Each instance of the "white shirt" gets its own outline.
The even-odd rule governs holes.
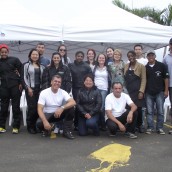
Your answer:
[[[121,97],[117,98],[115,97],[113,93],[111,93],[106,97],[105,102],[105,110],[111,110],[114,117],[118,117],[122,115],[126,110],[125,108],[127,103],[129,105],[133,103],[133,102],[129,96],[129,95],[126,94],[122,92],[121,95]],[[107,115],[105,116],[106,120],[108,119]]]
[[[138,59],[136,59],[137,61],[145,66],[147,65],[148,61],[146,58],[142,57]]]
[[[69,94],[65,91],[64,90],[59,88],[57,93],[53,93],[51,89],[51,87],[46,89],[41,92],[39,97],[38,104],[40,104],[44,106],[43,112],[46,113],[53,113],[65,103],[62,102],[66,101],[65,102],[69,100],[71,98]]]

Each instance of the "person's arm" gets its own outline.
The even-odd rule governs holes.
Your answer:
[[[124,125],[116,118],[114,117],[111,110],[106,110],[107,117],[111,120],[117,124],[121,132],[122,130],[123,132],[127,130],[126,129]]]
[[[44,68],[42,76],[42,90],[48,88],[50,85],[50,79],[51,81],[49,73],[49,67],[45,67],[47,68]]]
[[[43,105],[38,103],[38,109],[37,107],[38,113],[38,114],[43,123],[44,127],[46,130],[50,130],[51,129],[51,125],[50,124],[46,118],[44,113],[43,110],[44,106]]]
[[[70,71],[68,67],[66,66],[64,66],[65,71],[64,74],[63,81],[65,89],[68,93],[70,93],[72,88],[72,80]]]
[[[143,99],[146,85],[146,69],[144,65],[141,65],[141,77],[140,75],[141,79],[141,85],[140,86],[138,98],[141,99]]]
[[[60,117],[64,110],[69,109],[72,107],[74,107],[76,104],[75,100],[73,98],[69,98],[66,103],[66,104],[62,106],[55,111],[54,115],[56,118],[60,118]]]
[[[168,96],[168,91],[169,83],[169,79],[167,78],[164,79],[165,86],[164,95],[166,99]]]
[[[133,113],[137,110],[137,106],[133,103],[129,104],[130,107],[131,108],[127,116],[127,123],[131,123],[133,120]]]

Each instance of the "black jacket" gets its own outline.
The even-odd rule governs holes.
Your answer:
[[[78,63],[77,61],[74,61],[74,63],[71,63],[68,65],[70,69],[72,77],[72,88],[79,88],[83,87],[83,81],[84,83],[83,79],[85,75],[90,73],[91,74],[92,72],[90,67],[87,63],[83,62]]]
[[[51,79],[54,75],[60,75],[62,78],[62,83],[61,88],[69,93],[70,93],[72,85],[71,78],[71,74],[69,68],[66,66],[64,65],[62,66],[57,69],[54,67],[52,67],[50,66],[44,69],[42,79],[42,85],[43,89],[50,87]]]
[[[101,108],[102,104],[102,98],[101,94],[98,89],[95,86],[89,90],[84,87],[79,90],[77,98],[77,108],[79,112],[79,115],[82,117],[84,117],[85,114],[88,113],[92,116],[93,116],[99,112]]]
[[[14,57],[8,57],[5,59],[0,59],[0,72],[1,86],[4,87],[10,88],[17,85],[21,84],[21,77],[20,79],[22,64],[18,58]]]

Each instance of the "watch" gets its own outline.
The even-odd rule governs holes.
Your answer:
[[[63,106],[60,107],[64,110],[66,108]]]

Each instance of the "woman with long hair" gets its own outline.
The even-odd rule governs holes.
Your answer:
[[[96,57],[96,53],[94,49],[88,49],[87,54],[87,59],[86,64],[87,62],[92,70],[92,72],[94,68],[96,63],[95,59]]]
[[[39,63],[39,53],[37,49],[32,49],[29,53],[28,58],[29,58],[28,62],[27,62],[23,64],[22,73],[22,83],[25,90],[26,98],[28,107],[27,122],[27,129],[30,134],[36,134],[36,122],[38,117],[37,108],[37,104],[39,96],[40,91],[42,86],[42,77],[44,66],[40,64]]]
[[[110,62],[113,62],[113,60],[114,48],[110,47],[109,46],[106,50],[107,62],[108,65]]]

